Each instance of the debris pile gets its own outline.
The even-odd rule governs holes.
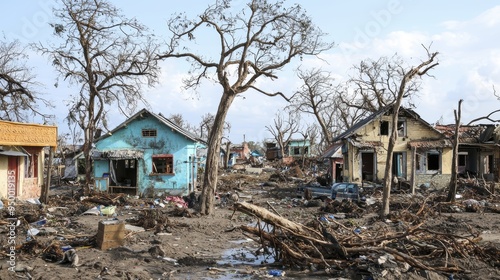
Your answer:
[[[481,239],[480,234],[476,231],[466,228],[464,232],[446,233],[426,226],[423,216],[430,211],[424,204],[416,214],[411,214],[406,211],[400,211],[397,220],[388,220],[384,222],[371,221],[368,225],[356,225],[347,220],[343,222],[335,219],[335,215],[323,215],[306,225],[293,222],[263,208],[243,202],[239,202],[234,205],[236,210],[255,217],[260,221],[254,226],[241,226],[242,230],[265,248],[274,254],[274,259],[286,266],[294,268],[322,270],[329,274],[337,274],[347,269],[357,270],[359,275],[365,273],[374,275],[374,272],[363,271],[364,269],[380,267],[384,270],[397,267],[399,272],[406,272],[411,268],[451,275],[466,270],[460,266],[459,260],[475,258],[500,265],[500,250],[493,246],[478,243]],[[421,215],[421,219],[415,219],[415,215]]]

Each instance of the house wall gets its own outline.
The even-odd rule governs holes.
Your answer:
[[[8,187],[7,180],[8,158],[9,157],[0,155],[0,198],[5,198],[5,200],[8,196]]]
[[[291,140],[288,144],[288,155],[293,157],[310,156],[311,152],[310,143],[308,140]],[[300,153],[298,154],[294,154],[294,148],[298,148],[300,149]]]
[[[361,164],[361,154],[363,151],[368,152],[374,152],[376,159],[376,173],[374,181],[380,181],[384,180],[385,171],[387,159],[387,149],[389,141],[389,135],[382,135],[380,133],[380,123],[383,121],[389,121],[389,134],[391,131],[391,116],[381,116],[359,129],[356,134],[357,141],[367,144],[372,142],[371,147],[358,148],[348,142],[348,156],[349,160],[348,167],[344,174],[347,174],[349,181],[361,183],[362,179]],[[438,140],[442,138],[441,134],[431,129],[420,121],[407,117],[406,119],[406,133],[404,137],[398,137],[394,149],[394,153],[401,152],[406,154],[406,168],[404,171],[406,180],[410,180],[411,176],[411,170],[415,167],[412,156],[411,150],[408,145],[410,141]],[[445,186],[444,182],[449,182],[451,172],[452,160],[452,152],[451,148],[441,148],[441,174],[434,174],[432,179],[441,186]],[[418,185],[429,181],[429,174],[417,174],[415,179]]]
[[[96,143],[96,148],[102,152],[108,150],[123,149],[142,150],[144,154],[143,158],[137,160],[137,186],[140,194],[163,193],[168,193],[172,195],[180,195],[187,194],[191,180],[192,172],[192,163],[189,162],[189,156],[196,156],[196,143],[170,128],[152,116],[147,118],[133,120],[124,127],[116,131],[110,136],[102,139]],[[152,174],[152,156],[157,154],[172,154],[174,161],[174,174]],[[94,175],[99,178],[105,173],[109,173],[109,161],[105,160],[97,160],[94,166]],[[142,137],[142,129],[157,129],[157,137]],[[193,168],[195,173],[197,168]]]
[[[25,178],[25,165],[26,157],[22,156],[17,156],[18,160],[17,189],[17,199],[23,199],[36,198],[40,197],[41,192],[41,188],[42,182],[38,179],[43,177],[43,161],[38,160],[38,177]],[[8,198],[8,156],[0,155],[0,198]],[[39,157],[43,158],[43,152],[39,152]]]

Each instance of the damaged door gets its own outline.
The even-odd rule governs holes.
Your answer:
[[[374,152],[362,152],[361,155],[361,164],[362,180],[365,181],[373,181],[376,173],[375,166],[376,168],[375,162],[376,158]]]
[[[393,155],[393,159],[392,170],[393,176],[395,176],[401,178],[406,178],[406,152],[394,152]]]
[[[120,159],[116,160],[110,160],[110,170],[111,176],[110,185],[112,192],[119,192],[124,193],[137,194],[137,159]]]

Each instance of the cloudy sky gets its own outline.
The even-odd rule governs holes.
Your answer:
[[[416,112],[430,124],[442,119],[444,123],[453,123],[453,111],[456,107],[459,99],[464,99],[462,120],[466,122],[493,110],[500,109],[500,101],[493,96],[493,84],[500,91],[500,5],[493,1],[403,1],[395,0],[373,1],[301,0],[289,2],[299,2],[323,31],[329,34],[327,40],[335,41],[336,47],[321,56],[322,60],[310,58],[303,61],[304,67],[320,67],[331,72],[339,82],[347,79],[354,65],[365,59],[377,59],[384,56],[390,57],[397,53],[410,65],[417,65],[426,55],[422,45],[431,46],[431,51],[439,51],[439,65],[432,70],[433,77],[425,78],[417,103]],[[147,89],[144,93],[153,111],[167,115],[181,113],[189,123],[198,124],[203,114],[210,113],[215,114],[220,96],[220,86],[207,83],[196,93],[183,91],[181,81],[188,68],[185,61],[172,61],[163,62],[161,83],[153,89]],[[2,3],[4,13],[0,19],[0,27],[6,40],[19,39],[21,43],[40,42],[44,43],[51,39],[52,30],[47,23],[53,22],[52,10],[53,0],[19,0]],[[260,141],[271,136],[265,127],[271,125],[276,113],[286,104],[284,99],[267,97],[254,92],[246,92],[243,98],[237,98],[231,108],[227,119],[231,124],[231,132],[228,136],[234,143],[241,142],[244,136],[247,141]],[[173,13],[184,12],[192,16],[201,13],[212,1],[197,0],[169,1],[150,0],[134,1],[112,0],[126,16],[134,17],[152,29],[156,35],[166,39],[169,35],[166,26],[166,21]],[[47,59],[31,52],[29,62],[42,85],[39,90],[56,105],[57,119],[60,133],[66,130],[63,120],[66,112],[64,100],[74,89],[64,86],[54,87],[56,76]],[[298,63],[293,63],[279,74],[279,79],[268,86],[273,89],[291,95],[301,84],[293,71]],[[110,123],[111,129],[123,121],[124,117],[113,113]],[[246,1],[236,0],[235,4],[242,7]]]

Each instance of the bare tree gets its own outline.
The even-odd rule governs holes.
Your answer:
[[[35,81],[35,77],[32,73],[32,69],[26,65],[28,58],[25,48],[20,45],[19,41],[8,42],[0,41],[0,119],[12,121],[28,121],[28,115],[38,115],[47,120],[50,116],[42,113],[38,110],[38,106],[37,102],[41,102],[45,107],[53,107],[45,99],[41,98],[40,93],[34,89],[41,85]]]
[[[209,144],[201,200],[201,214],[213,214],[214,206],[214,195],[216,190],[218,162],[224,123],[230,107],[235,98],[251,89],[268,96],[281,96],[286,98],[282,92],[273,92],[257,86],[256,82],[265,79],[276,79],[278,71],[291,62],[295,58],[299,58],[305,55],[316,55],[332,47],[331,43],[325,43],[321,40],[325,34],[314,25],[311,20],[299,5],[285,7],[282,1],[252,0],[248,3],[247,7],[235,15],[231,9],[231,0],[217,0],[215,4],[209,7],[194,21],[181,16],[173,17],[168,23],[168,27],[173,34],[167,51],[159,57],[164,58],[186,58],[192,65],[191,77],[184,81],[187,88],[196,88],[204,78],[213,78],[222,86],[222,93],[215,119],[214,125],[210,131],[208,139]],[[199,33],[209,36],[213,34],[213,42],[217,43],[212,45],[214,58],[207,53],[203,54],[192,52],[189,47],[189,42],[195,41]]]
[[[300,129],[300,119],[298,114],[293,112],[288,112],[288,116],[284,116],[282,112],[278,112],[274,120],[274,126],[266,126],[266,128],[273,136],[279,146],[282,157],[288,156],[288,153],[285,149],[288,145],[294,134],[298,133]]]
[[[351,95],[347,94],[347,90],[343,90],[344,94],[338,95],[338,98],[336,102],[337,114],[337,126],[347,129],[349,128],[362,119],[367,116],[368,112],[364,108],[356,106],[351,106],[351,104],[356,104],[357,97],[355,94]]]
[[[386,217],[389,213],[390,194],[392,181],[392,161],[394,148],[397,140],[397,124],[400,106],[404,98],[408,97],[409,87],[411,88],[413,79],[421,77],[427,74],[428,71],[438,65],[438,63],[434,62],[438,54],[437,52],[431,53],[426,47],[427,55],[427,59],[416,66],[412,67],[409,69],[404,69],[402,64],[395,68],[395,73],[402,75],[400,81],[394,79],[398,77],[390,76],[383,77],[386,84],[392,86],[388,90],[391,92],[397,92],[395,98],[390,106],[392,106],[391,133],[390,133],[384,177],[385,179],[383,191],[383,198],[380,216],[382,218]],[[370,84],[378,84],[375,82],[370,82]]]
[[[288,109],[311,115],[314,117],[321,130],[322,139],[326,146],[331,146],[334,136],[334,132],[339,130],[336,120],[338,120],[335,100],[339,92],[340,86],[333,86],[334,80],[330,73],[319,69],[302,70],[299,67],[298,72],[298,77],[302,80],[303,84],[297,91],[291,99],[291,103],[286,107]]]
[[[169,118],[168,119],[180,127],[185,128],[185,129],[189,127],[189,124],[185,121],[183,115],[178,113],[176,114],[170,114]]]
[[[57,37],[62,38],[62,43],[58,45],[49,45],[45,46],[41,44],[34,46],[42,53],[49,56],[60,77],[72,84],[79,86],[79,92],[72,96],[72,100],[68,103],[69,109],[68,120],[77,123],[84,132],[84,141],[83,150],[86,167],[86,182],[84,188],[88,194],[91,177],[91,151],[96,129],[101,125],[106,126],[106,107],[113,105],[126,116],[135,112],[138,102],[146,103],[141,92],[143,85],[153,86],[158,80],[159,69],[155,55],[157,51],[157,46],[152,35],[148,34],[146,28],[134,19],[128,19],[121,15],[120,11],[106,0],[61,0],[60,7],[53,10],[58,22],[51,24]]]
[[[403,92],[399,91],[400,81],[404,80],[407,73],[403,67],[405,61],[400,57],[395,55],[390,58],[384,57],[377,60],[368,59],[360,62],[360,64],[354,66],[354,73],[351,77],[348,83],[354,90],[352,95],[346,94],[339,96],[340,102],[351,108],[360,109],[363,111],[363,116],[370,113],[375,112],[393,103],[401,95],[408,107],[414,107],[411,99],[415,97],[420,87],[420,80],[416,80],[412,79],[408,80]]]
[[[214,125],[215,121],[215,117],[212,113],[207,113],[202,116],[202,119],[199,125],[199,137],[202,139],[207,139],[210,134],[211,130]],[[223,131],[230,133],[231,128],[231,124],[228,122],[224,122]]]
[[[470,121],[467,125],[470,125],[481,120],[486,120],[492,122],[500,122],[500,119],[493,119],[492,116],[493,115],[500,112],[500,109],[498,109],[492,111],[486,115],[476,118]],[[498,100],[500,100],[500,95],[498,94],[497,93],[494,85],[492,86],[493,94],[497,99]]]

